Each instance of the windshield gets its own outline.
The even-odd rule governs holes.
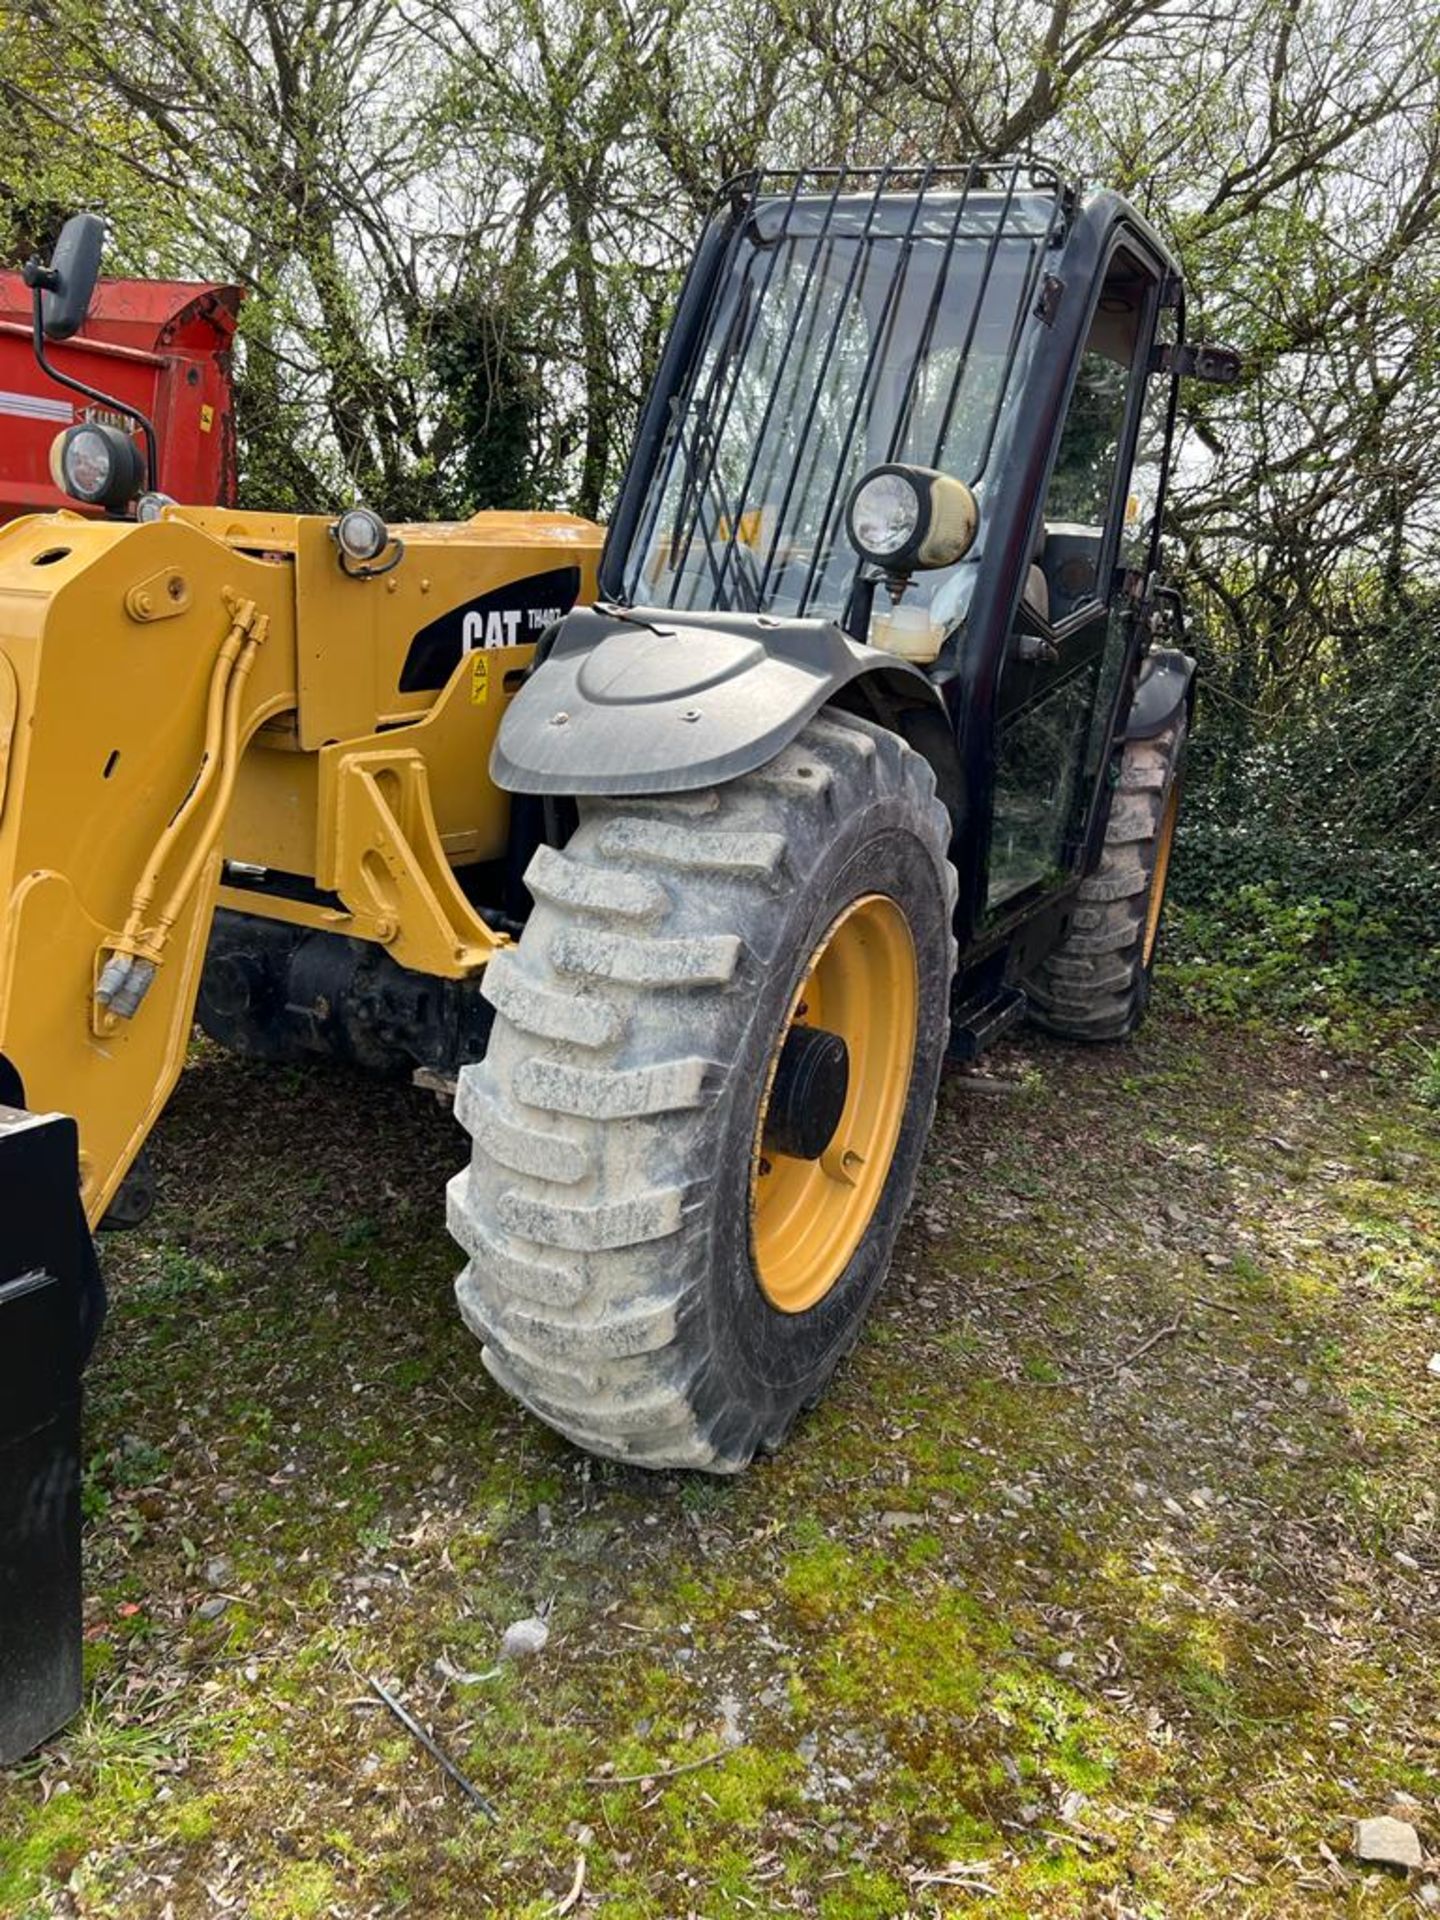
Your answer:
[[[861,194],[776,198],[753,203],[730,245],[687,387],[675,398],[671,428],[647,492],[625,573],[626,596],[635,604],[844,617],[860,564],[843,524],[848,493],[870,466],[900,460],[941,469],[975,486],[984,472],[1010,389],[1016,351],[1058,215],[1054,194],[1014,190],[968,194],[955,188],[882,197]]]

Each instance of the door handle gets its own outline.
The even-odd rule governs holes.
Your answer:
[[[1060,649],[1053,640],[1033,633],[1023,633],[1015,636],[1015,649],[1017,658],[1027,663],[1039,663],[1054,664],[1060,660]]]

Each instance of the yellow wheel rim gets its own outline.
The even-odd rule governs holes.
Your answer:
[[[821,1301],[844,1272],[874,1214],[887,1180],[907,1103],[918,1027],[918,972],[913,938],[901,908],[886,896],[871,893],[856,900],[836,918],[815,950],[772,1051],[753,1144],[750,1189],[752,1259],[761,1288],[771,1304],[783,1312],[802,1313]],[[802,1160],[766,1149],[766,1119],[780,1051],[793,1024],[822,1028],[843,1038],[849,1054],[849,1084],[839,1123],[828,1148],[818,1160]]]
[[[1155,860],[1147,906],[1147,913],[1143,949],[1143,964],[1148,967],[1151,963],[1156,945],[1165,896],[1168,871],[1178,815],[1179,799],[1179,781],[1174,779],[1171,785],[1157,838]]]

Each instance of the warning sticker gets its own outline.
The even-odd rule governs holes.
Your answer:
[[[208,433],[212,430],[214,414],[212,405],[202,404],[199,415],[199,424],[201,433]]]
[[[470,691],[471,703],[477,705],[485,704],[488,700],[489,686],[489,661],[483,652],[473,652],[470,657]]]

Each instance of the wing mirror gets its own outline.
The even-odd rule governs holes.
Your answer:
[[[25,283],[39,293],[44,337],[58,341],[68,339],[78,331],[87,316],[98,278],[104,237],[104,224],[97,215],[80,212],[65,222],[47,267],[34,258],[24,268]]]
[[[33,296],[33,351],[39,367],[55,383],[136,421],[145,441],[144,473],[135,469],[133,444],[116,429],[88,424],[61,434],[52,447],[52,470],[57,485],[83,501],[115,511],[141,490],[153,491],[157,485],[158,451],[153,424],[138,409],[53,366],[46,353],[46,341],[66,341],[78,331],[87,316],[98,277],[105,228],[100,217],[82,212],[65,221],[48,266],[34,256],[22,268],[22,277]]]

